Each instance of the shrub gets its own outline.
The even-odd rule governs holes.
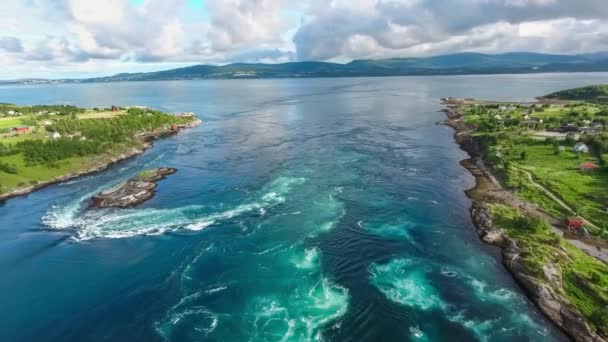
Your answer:
[[[10,174],[15,174],[17,173],[17,169],[14,165],[10,165],[6,163],[2,162],[0,162],[0,171],[3,171]]]

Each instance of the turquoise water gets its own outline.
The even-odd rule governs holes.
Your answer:
[[[142,156],[114,165],[106,171],[50,187],[21,198],[11,200],[0,206],[0,340],[5,341],[414,341],[478,340],[483,341],[553,341],[566,339],[537,312],[502,267],[496,250],[477,241],[467,212],[470,203],[462,191],[474,185],[472,177],[457,163],[466,156],[453,142],[451,129],[435,124],[444,118],[438,101],[443,95],[523,100],[563,88],[608,81],[608,74],[565,75],[438,77],[223,81],[195,81],[0,87],[0,101],[20,103],[69,103],[86,106],[141,104],[172,112],[194,111],[205,121],[204,125],[160,141]],[[155,165],[175,167],[180,171],[160,183],[156,197],[133,209],[86,210],[87,199],[94,193]]]

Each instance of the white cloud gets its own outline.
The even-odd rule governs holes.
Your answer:
[[[0,36],[0,50],[4,50],[4,51],[12,53],[21,52],[23,51],[23,48],[21,40],[15,37],[7,36]]]
[[[413,56],[466,51],[492,52],[521,51],[564,53],[580,53],[608,50],[608,8],[604,0],[315,0],[205,0],[203,9],[192,7],[187,0],[146,0],[139,6],[127,0],[5,0],[0,9],[0,61],[7,66],[24,66],[23,70],[34,72],[70,69],[86,72],[97,70],[101,74],[109,74],[111,70],[126,71],[186,63],[279,62],[295,60],[327,60],[346,61],[357,58],[378,58]]]
[[[307,19],[294,37],[299,59],[327,59],[342,60],[356,58],[403,56],[468,50],[492,52],[500,52],[515,48],[541,52],[571,53],[608,49],[604,27],[608,16],[608,8],[603,0],[581,0],[577,1],[561,0],[453,0],[447,1],[433,0],[358,0],[354,2],[334,1],[328,6],[320,6],[308,13]]]

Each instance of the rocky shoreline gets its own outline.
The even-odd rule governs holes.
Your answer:
[[[91,198],[91,208],[127,208],[135,206],[144,202],[152,198],[155,194],[155,190],[157,186],[157,182],[178,171],[173,168],[157,168],[150,170],[144,171],[131,179],[99,193]]]
[[[505,203],[511,205],[518,203],[511,192],[503,189],[483,163],[481,149],[469,132],[467,127],[461,120],[461,115],[456,112],[457,105],[449,99],[442,99],[442,104],[446,107],[444,111],[449,119],[442,123],[455,129],[454,138],[461,148],[470,155],[470,159],[466,159],[460,162],[475,178],[476,186],[466,191],[467,195],[472,201],[471,216],[479,238],[486,243],[499,247],[502,251],[503,264],[526,293],[531,300],[545,316],[575,341],[596,342],[605,342],[606,340],[594,333],[583,316],[559,291],[562,287],[562,276],[559,267],[549,263],[543,267],[543,279],[531,272],[522,264],[520,256],[524,251],[518,245],[517,240],[511,239],[502,231],[493,225],[487,203]]]
[[[25,195],[45,187],[102,171],[119,162],[142,154],[148,149],[153,147],[153,141],[160,138],[177,134],[182,129],[192,128],[200,125],[203,122],[198,118],[187,124],[177,126],[177,130],[170,128],[165,128],[143,133],[136,137],[141,141],[141,146],[131,148],[118,155],[105,158],[93,166],[81,171],[72,172],[64,175],[58,176],[48,180],[22,188],[17,189],[0,195],[0,202],[16,197]]]

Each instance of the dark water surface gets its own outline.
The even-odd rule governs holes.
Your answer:
[[[11,200],[0,206],[0,341],[414,341],[552,341],[564,339],[532,306],[502,267],[495,249],[482,245],[474,235],[463,190],[473,186],[473,178],[457,163],[466,156],[453,142],[451,129],[434,124],[441,119],[439,97],[454,96],[523,101],[554,90],[594,83],[608,83],[608,74],[546,75],[219,81],[193,81],[0,87],[0,101],[23,104],[46,103],[69,103],[83,106],[146,105],[169,112],[194,111],[205,121],[203,126],[157,142],[155,147],[139,157],[117,164],[104,172],[50,187],[24,197]],[[157,197],[134,209],[88,212],[83,206],[92,194],[153,166],[174,166],[180,171],[159,184]]]

